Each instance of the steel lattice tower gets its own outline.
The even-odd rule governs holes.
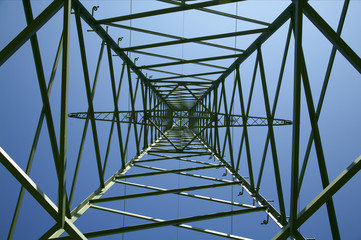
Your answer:
[[[351,227],[356,235],[361,233],[352,219],[359,217],[360,209],[355,203],[361,198],[354,186],[361,166],[357,137],[360,131],[357,121],[359,112],[357,88],[360,84],[360,36],[353,30],[360,21],[360,4],[349,0],[333,2],[327,8],[319,2],[302,0],[266,1],[221,0],[95,1],[72,0],[24,1],[4,4],[15,17],[13,9],[23,9],[22,22],[6,32],[4,26],[0,49],[1,107],[0,134],[1,190],[4,194],[1,201],[2,221],[0,228],[0,239],[85,239],[89,238],[112,239],[280,239],[349,238]],[[346,134],[339,137],[332,132],[340,130]],[[342,88],[349,81],[350,93]],[[342,116],[348,107],[348,117]],[[354,212],[355,216],[343,216]]]

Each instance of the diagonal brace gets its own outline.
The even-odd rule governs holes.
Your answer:
[[[203,189],[214,188],[228,186],[232,185],[241,184],[238,182],[230,182],[226,183],[221,183],[205,185],[188,187],[173,189],[167,190],[167,189],[150,192],[134,194],[125,195],[121,196],[117,196],[90,200],[90,203],[94,203],[105,202],[120,200],[136,198],[154,196],[160,195],[177,193],[181,193],[185,191],[191,191]]]
[[[163,174],[174,173],[178,173],[186,171],[205,170],[203,169],[219,168],[225,166],[223,165],[214,165],[210,166],[206,166],[190,168],[177,169],[171,170],[166,170],[158,172],[151,172],[128,175],[115,176],[116,179],[125,178],[129,178],[140,177],[158,175]],[[138,165],[133,165],[136,166],[142,167],[144,166]]]
[[[39,187],[33,181],[16,163],[0,146],[0,161],[5,167],[17,180],[34,198],[51,216],[57,222],[59,219],[58,207],[50,200],[45,193],[41,191]],[[72,239],[86,239],[84,236],[69,219],[65,215],[64,228],[66,232],[70,235]]]
[[[161,227],[175,225],[184,223],[188,222],[192,222],[218,218],[241,214],[251,213],[261,211],[265,211],[267,207],[258,207],[251,209],[244,209],[231,211],[214,213],[210,214],[203,215],[169,220],[162,222],[151,223],[120,228],[115,228],[111,229],[92,232],[87,233],[83,234],[88,238],[104,236],[116,234],[121,233],[141,230]],[[66,237],[58,239],[70,239],[72,238]]]

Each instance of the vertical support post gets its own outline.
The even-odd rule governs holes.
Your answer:
[[[63,43],[62,73],[61,92],[61,101],[60,124],[60,150],[59,154],[60,158],[60,162],[59,166],[60,170],[58,194],[59,208],[59,217],[58,222],[62,228],[64,228],[65,220],[66,196],[66,171],[67,149],[67,132],[68,94],[69,69],[70,39],[70,24],[71,4],[71,0],[64,0],[63,32],[64,36]]]
[[[293,104],[293,120],[292,143],[292,151],[291,174],[291,185],[290,208],[290,217],[289,221],[290,225],[290,233],[293,237],[297,231],[297,213],[298,191],[298,182],[299,162],[300,128],[300,119],[301,97],[301,82],[302,60],[301,61],[302,53],[302,18],[303,20],[302,5],[304,0],[294,0],[295,10],[293,14],[295,25],[294,24],[295,42],[294,67],[294,81]]]

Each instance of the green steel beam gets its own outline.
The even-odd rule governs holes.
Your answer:
[[[265,22],[254,19],[244,17],[237,15],[235,15],[228,13],[217,11],[213,9],[206,8],[200,7],[202,8],[198,8],[197,10],[206,12],[214,14],[231,18],[235,19],[249,22],[263,25],[268,26],[271,24],[266,22]],[[180,5],[184,3],[182,3],[171,0],[157,0],[160,1],[177,5]]]
[[[184,151],[194,140],[198,138],[198,136],[204,132],[208,127],[209,129],[209,126],[214,122],[210,121],[207,125],[203,127],[203,129],[196,134],[183,148]]]
[[[61,228],[64,228],[65,220],[65,215],[67,198],[66,193],[66,177],[67,155],[67,144],[68,122],[68,99],[69,77],[69,67],[70,45],[70,26],[71,4],[71,0],[64,0],[64,4],[63,25],[63,39],[62,62],[61,87],[61,95],[60,118],[59,157],[59,179],[58,196],[59,218],[58,222]]]
[[[29,23],[28,22],[28,26],[23,29],[9,44],[1,50],[0,55],[0,67],[9,58],[28,40],[50,19],[63,7],[64,1],[65,0],[54,0],[50,5],[33,20]]]
[[[45,112],[45,117],[47,125],[51,146],[53,157],[54,162],[56,169],[58,180],[60,177],[60,171],[59,150],[55,131],[54,122],[52,116],[51,108],[49,98],[47,93],[47,89],[42,61],[39,45],[36,34],[35,32],[30,39],[36,70],[38,81],[41,96],[43,105],[43,108]],[[24,4],[24,9],[27,21],[30,24],[34,22],[30,2],[31,1],[27,0],[23,2]]]
[[[157,67],[161,67],[177,65],[183,64],[196,63],[208,61],[223,60],[223,59],[236,58],[241,56],[243,54],[230,54],[232,55],[227,55],[212,57],[202,58],[187,60],[180,60],[172,62],[164,63],[149,65],[142,66],[139,68],[144,69],[153,68]]]
[[[303,18],[302,9],[305,2],[304,0],[294,0],[295,10],[293,14],[294,21],[294,25],[293,29],[295,38],[294,55],[294,74],[293,97],[293,118],[292,141],[292,147],[291,170],[291,183],[290,206],[290,218],[289,220],[291,235],[292,238],[297,230],[297,218],[298,196],[298,185],[299,163],[300,141],[300,124],[301,90],[301,81],[302,63],[301,59],[302,49],[302,28]]]
[[[286,63],[289,47],[292,31],[292,24],[290,24],[285,45],[285,48],[283,56],[277,85],[276,90],[275,96],[274,98],[272,110],[271,117],[274,118],[276,111],[278,101],[282,82],[283,78],[284,71]],[[263,171],[267,153],[268,148],[270,139],[270,135],[268,131],[265,144],[261,163],[258,180],[257,182],[256,189],[259,190],[260,188],[261,180],[263,175]]]
[[[248,95],[248,100],[246,112],[245,116],[248,117],[252,100],[254,88],[257,71],[258,65],[258,58],[256,57],[252,79],[249,96]],[[238,157],[237,162],[236,169],[236,173],[239,169],[240,161],[243,145],[244,140],[246,139],[247,142],[246,136],[246,132],[244,131],[243,131],[239,149]],[[238,84],[239,88],[241,85],[242,84]],[[240,97],[240,101],[243,101],[243,97],[242,100]],[[244,112],[242,112],[243,114],[244,116]]]
[[[266,29],[268,28],[261,28],[259,29],[254,29],[242,31],[227,33],[212,35],[199,37],[183,39],[157,43],[143,45],[125,48],[121,49],[124,51],[130,51],[149,48],[159,47],[172,45],[188,43],[191,43],[199,41],[211,40],[215,39],[231,37],[247,35],[262,33],[268,30]]]
[[[171,60],[180,61],[188,61],[188,60],[180,58],[172,57],[170,56],[153,53],[141,51],[134,50],[136,51],[132,51],[132,52],[140,54],[145,55],[162,58]],[[206,66],[216,68],[222,69],[226,69],[228,68],[216,65],[206,63],[198,62],[194,62],[194,64]],[[157,69],[155,69],[147,68],[147,70],[157,71]],[[138,68],[142,68],[142,66],[141,66]]]
[[[241,185],[249,194],[259,205],[264,207],[267,209],[266,213],[272,218],[277,225],[281,228],[285,226],[282,222],[282,218],[280,213],[261,195],[258,191],[256,191],[252,185],[248,183],[246,179],[240,175],[238,171],[234,171],[229,163],[221,156],[204,140],[200,138],[199,137],[199,141],[204,144],[204,145],[207,149],[220,163],[225,165],[225,167],[232,175],[234,177],[239,181]],[[194,134],[196,134],[190,130],[188,130]]]
[[[90,200],[99,198],[109,190],[115,183],[115,176],[118,175],[124,174],[130,169],[134,162],[138,160],[148,153],[149,150],[161,140],[161,138],[157,138],[153,143],[146,147],[141,150],[140,155],[136,156],[126,163],[125,168],[119,170],[114,174],[106,181],[104,183],[104,188],[100,187],[98,188],[85,199],[76,207],[72,210],[71,215],[71,223],[75,222],[78,218],[88,210],[90,206],[89,202]],[[64,231],[64,229],[62,229],[56,224],[46,233],[39,239],[55,238],[60,236]]]
[[[167,81],[157,79],[153,79],[149,81],[152,81],[150,82],[157,83],[173,84],[178,85],[179,83],[183,83],[183,81],[173,81],[165,80]],[[192,85],[208,85],[212,83],[212,81],[210,80],[206,81],[186,81]],[[180,76],[174,77],[175,78],[182,78],[181,74]],[[169,77],[171,78],[167,78],[169,79],[173,79],[173,77]]]
[[[231,182],[227,183],[224,183],[212,184],[197,186],[188,187],[173,189],[168,190],[168,189],[159,190],[159,189],[156,191],[143,193],[133,194],[118,196],[109,197],[91,200],[90,201],[91,205],[93,203],[105,202],[121,200],[145,197],[162,195],[167,194],[179,193],[187,191],[193,191],[203,189],[215,188],[229,186],[239,184],[239,182]]]
[[[140,32],[144,33],[149,34],[170,38],[181,40],[182,39],[186,39],[186,38],[168,34],[158,32],[144,29],[137,28],[129,26],[111,23],[108,23],[107,26],[109,26],[126,29],[128,30]],[[239,52],[243,52],[244,50],[227,46],[211,43],[200,41],[195,41],[194,43],[203,45],[215,47]],[[133,51],[136,52],[138,51]]]
[[[96,124],[94,116],[93,97],[93,93],[92,92],[90,83],[88,67],[85,47],[84,38],[83,34],[82,29],[81,21],[79,13],[79,9],[75,6],[75,15],[78,37],[82,63],[84,79],[86,90],[88,106],[88,115],[90,119],[92,131],[94,146],[96,157],[97,167],[98,171],[99,183],[101,187],[104,187],[104,175],[102,169],[102,164],[101,160],[99,144],[98,135]]]
[[[79,0],[72,0],[73,7],[78,7],[79,9],[80,14],[82,18],[92,29],[94,31],[97,33],[99,37],[103,39],[107,44],[107,46],[111,48],[115,53],[117,55],[124,61],[124,63],[128,65],[135,74],[140,78],[142,82],[148,86],[161,100],[163,98],[162,97],[155,88],[152,84],[150,84],[149,80],[140,70],[134,63],[112,38],[101,26],[97,24],[95,19],[80,2]],[[168,107],[170,107],[169,104]]]
[[[184,172],[174,172],[174,174],[177,174],[191,177],[203,179],[208,180],[220,182],[229,182],[231,181],[223,179],[217,178],[196,174],[191,174]],[[165,169],[141,165],[136,165],[134,166],[139,167],[154,170],[163,172],[168,170]],[[209,156],[209,153],[206,154]],[[149,150],[148,154],[150,152]]]
[[[31,169],[33,161],[37,147],[40,135],[44,120],[45,116],[45,111],[44,106],[43,106],[38,122],[32,145],[27,164],[25,173],[29,176]],[[12,239],[15,231],[15,229],[19,215],[25,192],[25,188],[22,185],[20,191],[19,195],[13,216],[13,217],[8,235],[8,239]],[[48,85],[47,92],[48,98],[50,95],[51,91],[53,84],[53,83],[57,69],[62,47],[62,36],[61,36],[59,44],[54,62],[51,73]],[[70,202],[69,200],[69,205],[71,205]]]
[[[266,112],[268,121],[268,131],[270,138],[271,148],[275,178],[278,198],[280,209],[281,216],[283,223],[286,223],[286,215],[284,199],[282,187],[281,175],[279,167],[278,155],[277,154],[276,143],[272,124],[270,124],[272,120],[272,116],[269,101],[265,72],[262,55],[261,48],[259,47],[257,52],[259,60],[259,64],[261,76],[262,87],[265,105]]]
[[[307,17],[319,30],[337,49],[353,66],[360,74],[361,72],[361,60],[359,56],[355,53],[341,37],[334,31],[320,15],[306,2],[305,3],[303,7],[303,11],[304,13]]]
[[[132,116],[134,119],[135,115],[135,99],[136,91],[135,91],[133,96],[133,93],[132,80],[129,65],[127,65],[128,81],[129,93],[131,102]],[[137,128],[136,121],[133,121],[133,125],[135,140],[137,152],[136,154],[139,155],[140,153],[140,146],[138,137],[138,133]],[[125,149],[127,149],[126,147]]]
[[[240,76],[239,68],[237,68],[236,71],[236,79],[235,79],[238,85],[239,100],[240,102],[242,117],[242,122],[244,126],[241,142],[241,144],[243,139],[245,140],[246,150],[248,170],[249,174],[251,178],[251,185],[255,184],[254,183],[253,173],[252,162],[250,147],[249,141],[248,132],[247,120],[248,112],[246,114],[244,103],[242,87]],[[237,161],[236,167],[236,171],[238,171],[240,159],[241,151],[242,146],[241,146],[239,151],[239,155]]]
[[[164,79],[165,80],[175,79],[182,78],[194,78],[194,77],[210,75],[221,74],[224,72],[222,71],[215,71],[211,72],[198,73],[192,74],[182,74],[178,76],[168,77],[153,79],[150,81],[153,82],[162,83]],[[194,83],[195,82],[187,81],[179,82],[179,83],[183,83],[185,82],[188,84],[193,85]],[[200,82],[203,84],[210,84],[213,82],[209,81],[211,82]]]
[[[298,214],[297,219],[297,227],[299,227],[303,224],[335,194],[339,190],[353,177],[361,170],[361,156],[360,156],[351,164],[339,175],[325,188]],[[287,224],[272,240],[283,240],[287,239],[290,235],[290,224]]]
[[[169,97],[178,87],[180,85],[176,85],[173,89],[171,89],[169,93],[164,97],[165,98],[161,100],[158,104],[153,107],[150,111],[154,111],[162,102],[163,104],[163,101]]]
[[[235,166],[235,165],[233,153],[233,149],[231,135],[230,129],[231,125],[230,121],[225,121],[226,129],[226,134],[224,144],[228,139],[229,153],[230,157],[231,165],[234,170]],[[225,85],[223,81],[222,83],[223,101],[224,105],[225,117],[228,119],[229,114],[228,113],[227,96],[226,98]],[[225,146],[223,147],[224,151],[226,149]]]
[[[116,119],[116,116],[113,116],[113,121],[110,128],[109,133],[107,145],[106,154],[104,159],[103,170],[103,174],[105,174],[107,163],[109,155],[112,138],[114,127]],[[116,101],[119,102],[120,92],[121,92],[121,88],[123,80],[125,68],[125,64],[122,64],[122,68],[119,81],[117,92]],[[146,147],[146,146],[147,145],[143,146]]]
[[[168,141],[175,149],[177,152],[178,148],[174,144],[166,135],[159,127],[156,123],[149,118],[148,119],[148,120],[161,134],[167,141],[168,139]]]
[[[84,125],[82,136],[81,140],[77,157],[76,165],[74,173],[73,178],[71,189],[69,197],[69,204],[71,207],[72,200],[74,195],[75,187],[77,182],[77,178],[80,166],[85,140],[88,126],[89,122],[89,118],[87,118]],[[100,50],[94,78],[91,96],[92,94],[92,100],[94,97],[95,91],[98,79],[98,76],[102,57],[104,48],[104,41],[102,41]],[[104,170],[103,173],[104,175]]]
[[[126,178],[126,179],[130,178],[141,177],[158,175],[172,173],[178,173],[188,171],[205,170],[203,169],[219,168],[224,166],[222,165],[216,165],[214,166],[206,166],[189,168],[177,169],[161,171],[152,172],[140,173],[139,174],[123,175],[117,176],[114,178],[119,179]],[[135,165],[134,163],[134,166],[138,166],[140,165]]]
[[[167,71],[163,70],[156,69],[150,68],[148,69],[146,70],[148,70],[156,72],[164,73],[173,75],[178,76],[182,76],[183,74],[172,72]],[[206,81],[213,82],[213,80],[205,78],[199,77],[194,77],[192,78]],[[218,66],[214,66],[221,69],[227,69],[224,67]]]
[[[316,111],[317,120],[318,119],[321,112],[322,107],[326,92],[330,77],[332,69],[336,54],[336,48],[337,47],[333,46],[331,52],[327,68],[325,75],[324,80],[319,99]],[[311,131],[309,138],[302,167],[299,179],[299,191],[300,191],[303,180],[307,165],[313,141],[313,134]],[[346,16],[347,11],[349,4],[350,0],[345,0],[340,18],[337,30],[337,35],[341,35],[342,30]]]
[[[319,120],[316,115],[313,101],[312,96],[305,60],[301,50],[302,57],[301,62],[302,60],[302,77],[305,95],[308,108],[309,115],[315,146],[316,153],[320,172],[322,184],[323,188],[326,188],[329,184],[329,180],[323,148],[321,138],[317,121]],[[333,239],[341,239],[333,200],[331,197],[326,203],[327,210]]]
[[[292,12],[294,8],[294,6],[292,2],[272,23],[267,29],[267,31],[263,32],[245,51],[242,55],[233,62],[228,68],[212,85],[202,97],[201,99],[202,99],[212,91],[218,87],[220,83],[226,79],[235,69],[239,67],[239,65],[245,61],[251,54],[257,50],[257,46],[261,45],[279,29],[290,17],[291,10]]]
[[[59,221],[59,210],[57,206],[50,200],[45,193],[40,190],[40,189],[33,181],[16,163],[0,146],[0,161],[4,166],[17,180],[34,198],[51,217],[57,222]],[[65,231],[69,234],[72,239],[87,239],[65,215],[64,222],[64,227]]]
[[[126,227],[116,228],[98,231],[86,233],[83,234],[88,238],[91,238],[112,235],[127,232],[143,230],[148,229],[161,227],[180,224],[188,222],[202,221],[205,220],[218,218],[230,216],[234,215],[251,213],[261,211],[263,211],[267,208],[263,207],[259,207],[251,209],[245,209],[215,213],[211,214],[207,214],[198,216],[182,218],[170,220],[167,220],[163,222],[149,223],[147,224],[137,225]],[[61,237],[60,239],[72,239],[69,237]]]
[[[177,160],[187,162],[195,163],[205,165],[215,165],[215,164],[194,160],[184,158],[187,157],[189,158],[189,156],[173,156],[175,157],[160,155],[158,156],[163,156],[163,157],[151,159],[141,160],[137,161],[138,163],[149,162],[157,161],[174,160],[174,159]],[[200,155],[192,155],[195,156],[202,156]],[[155,155],[157,154],[153,154],[151,155]],[[203,144],[199,144],[202,145],[203,147]]]
[[[96,24],[106,24],[114,22],[122,21],[141,18],[154,16],[159,15],[172,13],[194,9],[197,9],[203,7],[208,7],[213,6],[230,3],[234,2],[245,1],[243,0],[211,0],[213,1],[209,1],[188,5],[184,5],[177,7],[168,8],[155,10],[151,11],[127,15],[99,20],[96,21]]]
[[[175,226],[183,228],[204,233],[206,233],[225,238],[243,240],[249,240],[251,239],[240,237],[235,235],[224,233],[218,231],[200,228],[184,224],[176,224],[172,226]],[[167,220],[165,220],[159,219],[138,214],[122,211],[104,207],[99,206],[95,205],[91,205],[91,208],[106,211],[123,215],[140,219],[147,220],[154,222],[163,222]]]
[[[112,59],[111,50],[109,45],[108,43],[107,48],[108,61],[110,76],[112,90],[113,102],[115,112],[118,112],[118,101],[116,95],[116,86],[114,76],[113,62]],[[119,119],[119,115],[117,114],[115,115],[116,121],[117,132],[119,147],[121,159],[122,168],[126,167],[125,166],[125,153],[123,152],[127,151],[123,148],[123,145],[122,134]]]

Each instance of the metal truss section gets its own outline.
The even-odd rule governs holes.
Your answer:
[[[193,145],[203,145],[198,140],[187,146],[183,154],[185,159],[192,158],[192,163],[201,166],[174,170],[158,169],[155,167],[149,167],[154,171],[137,174],[131,174],[133,168],[140,167],[149,168],[142,163],[143,159],[158,161],[156,158],[147,156],[151,151],[153,156],[163,152],[162,149],[173,147],[166,139],[160,137],[137,157],[131,160],[123,171],[119,171],[106,181],[105,187],[101,191],[97,190],[75,209],[71,212],[73,224],[80,216],[86,213],[90,208],[122,215],[154,222],[156,222],[120,228],[109,229],[84,233],[85,237],[89,238],[112,235],[126,232],[137,231],[144,229],[157,228],[170,225],[204,233],[233,239],[250,239],[217,231],[197,227],[184,224],[190,222],[195,222],[241,214],[249,214],[269,209],[269,204],[265,200],[266,206],[262,205],[258,206],[246,204],[195,194],[188,193],[196,190],[219,188],[235,185],[241,189],[246,182],[240,182],[238,179],[231,181],[224,179],[213,179],[206,175],[197,175],[189,174],[190,171],[197,171],[206,169],[217,168],[217,172],[224,172],[225,165],[213,163],[211,152],[204,146],[195,150]],[[195,201],[207,201],[214,204],[224,204],[238,207],[239,209],[230,211],[201,215],[169,220],[163,220],[155,217],[151,217],[138,213],[133,213],[105,207],[100,205],[105,202],[114,202],[129,199],[147,198],[152,196],[167,195],[169,194],[176,194],[183,197],[195,199]],[[169,174],[176,174],[180,175],[185,174],[187,178],[199,178],[208,181],[222,181],[222,183],[216,183],[172,189],[166,189],[137,183],[135,182],[156,175],[160,175],[166,182]],[[174,127],[165,133],[169,140],[174,141],[181,140],[175,145],[179,148],[186,146],[186,143],[191,139],[193,134],[189,130]],[[115,188],[117,184],[132,186],[139,188],[154,190],[154,191],[135,194],[129,194],[117,196],[103,197],[111,188]],[[71,237],[60,237],[64,230],[54,227],[42,237],[51,236],[50,238],[63,239],[71,239]],[[171,154],[166,156],[168,164],[178,165],[179,160],[176,152],[176,155]],[[207,159],[209,163],[205,162],[198,163],[198,158]],[[118,179],[125,179],[124,181]]]
[[[144,118],[144,111],[118,111],[119,118],[119,122],[124,123],[134,123],[143,125],[146,124],[147,118],[155,120],[160,120],[163,127],[169,126],[169,124],[181,127],[189,126],[190,122],[194,119],[199,119],[206,120],[207,124],[217,121],[217,127],[243,127],[242,115],[233,115],[221,113],[217,114],[211,114],[207,112],[192,112],[190,116],[187,111],[176,111],[172,112],[166,111],[160,111],[146,112],[146,118]],[[268,126],[267,118],[247,116],[246,126]],[[114,112],[94,112],[94,120],[107,121],[116,121],[115,119]],[[72,118],[85,119],[89,118],[88,113],[84,112],[79,112],[75,113],[69,113],[68,116]],[[281,119],[273,119],[272,125],[276,126],[285,125],[291,125],[293,121]],[[210,128],[215,127],[215,124],[206,126]],[[155,115],[156,112],[159,115]]]
[[[357,219],[361,213],[357,182],[360,178],[361,161],[358,140],[361,133],[359,121],[361,114],[355,103],[361,102],[361,97],[357,90],[361,87],[360,36],[354,33],[361,20],[357,12],[361,7],[359,1],[347,0],[332,2],[297,0],[271,1],[215,0],[102,1],[69,0],[37,1],[23,0],[21,4],[6,0],[0,9],[0,16],[4,16],[0,29],[4,37],[0,39],[0,110],[3,114],[0,123],[0,191],[4,193],[1,204],[0,239],[86,239],[90,238],[113,239],[287,239],[348,239],[361,234]]]

